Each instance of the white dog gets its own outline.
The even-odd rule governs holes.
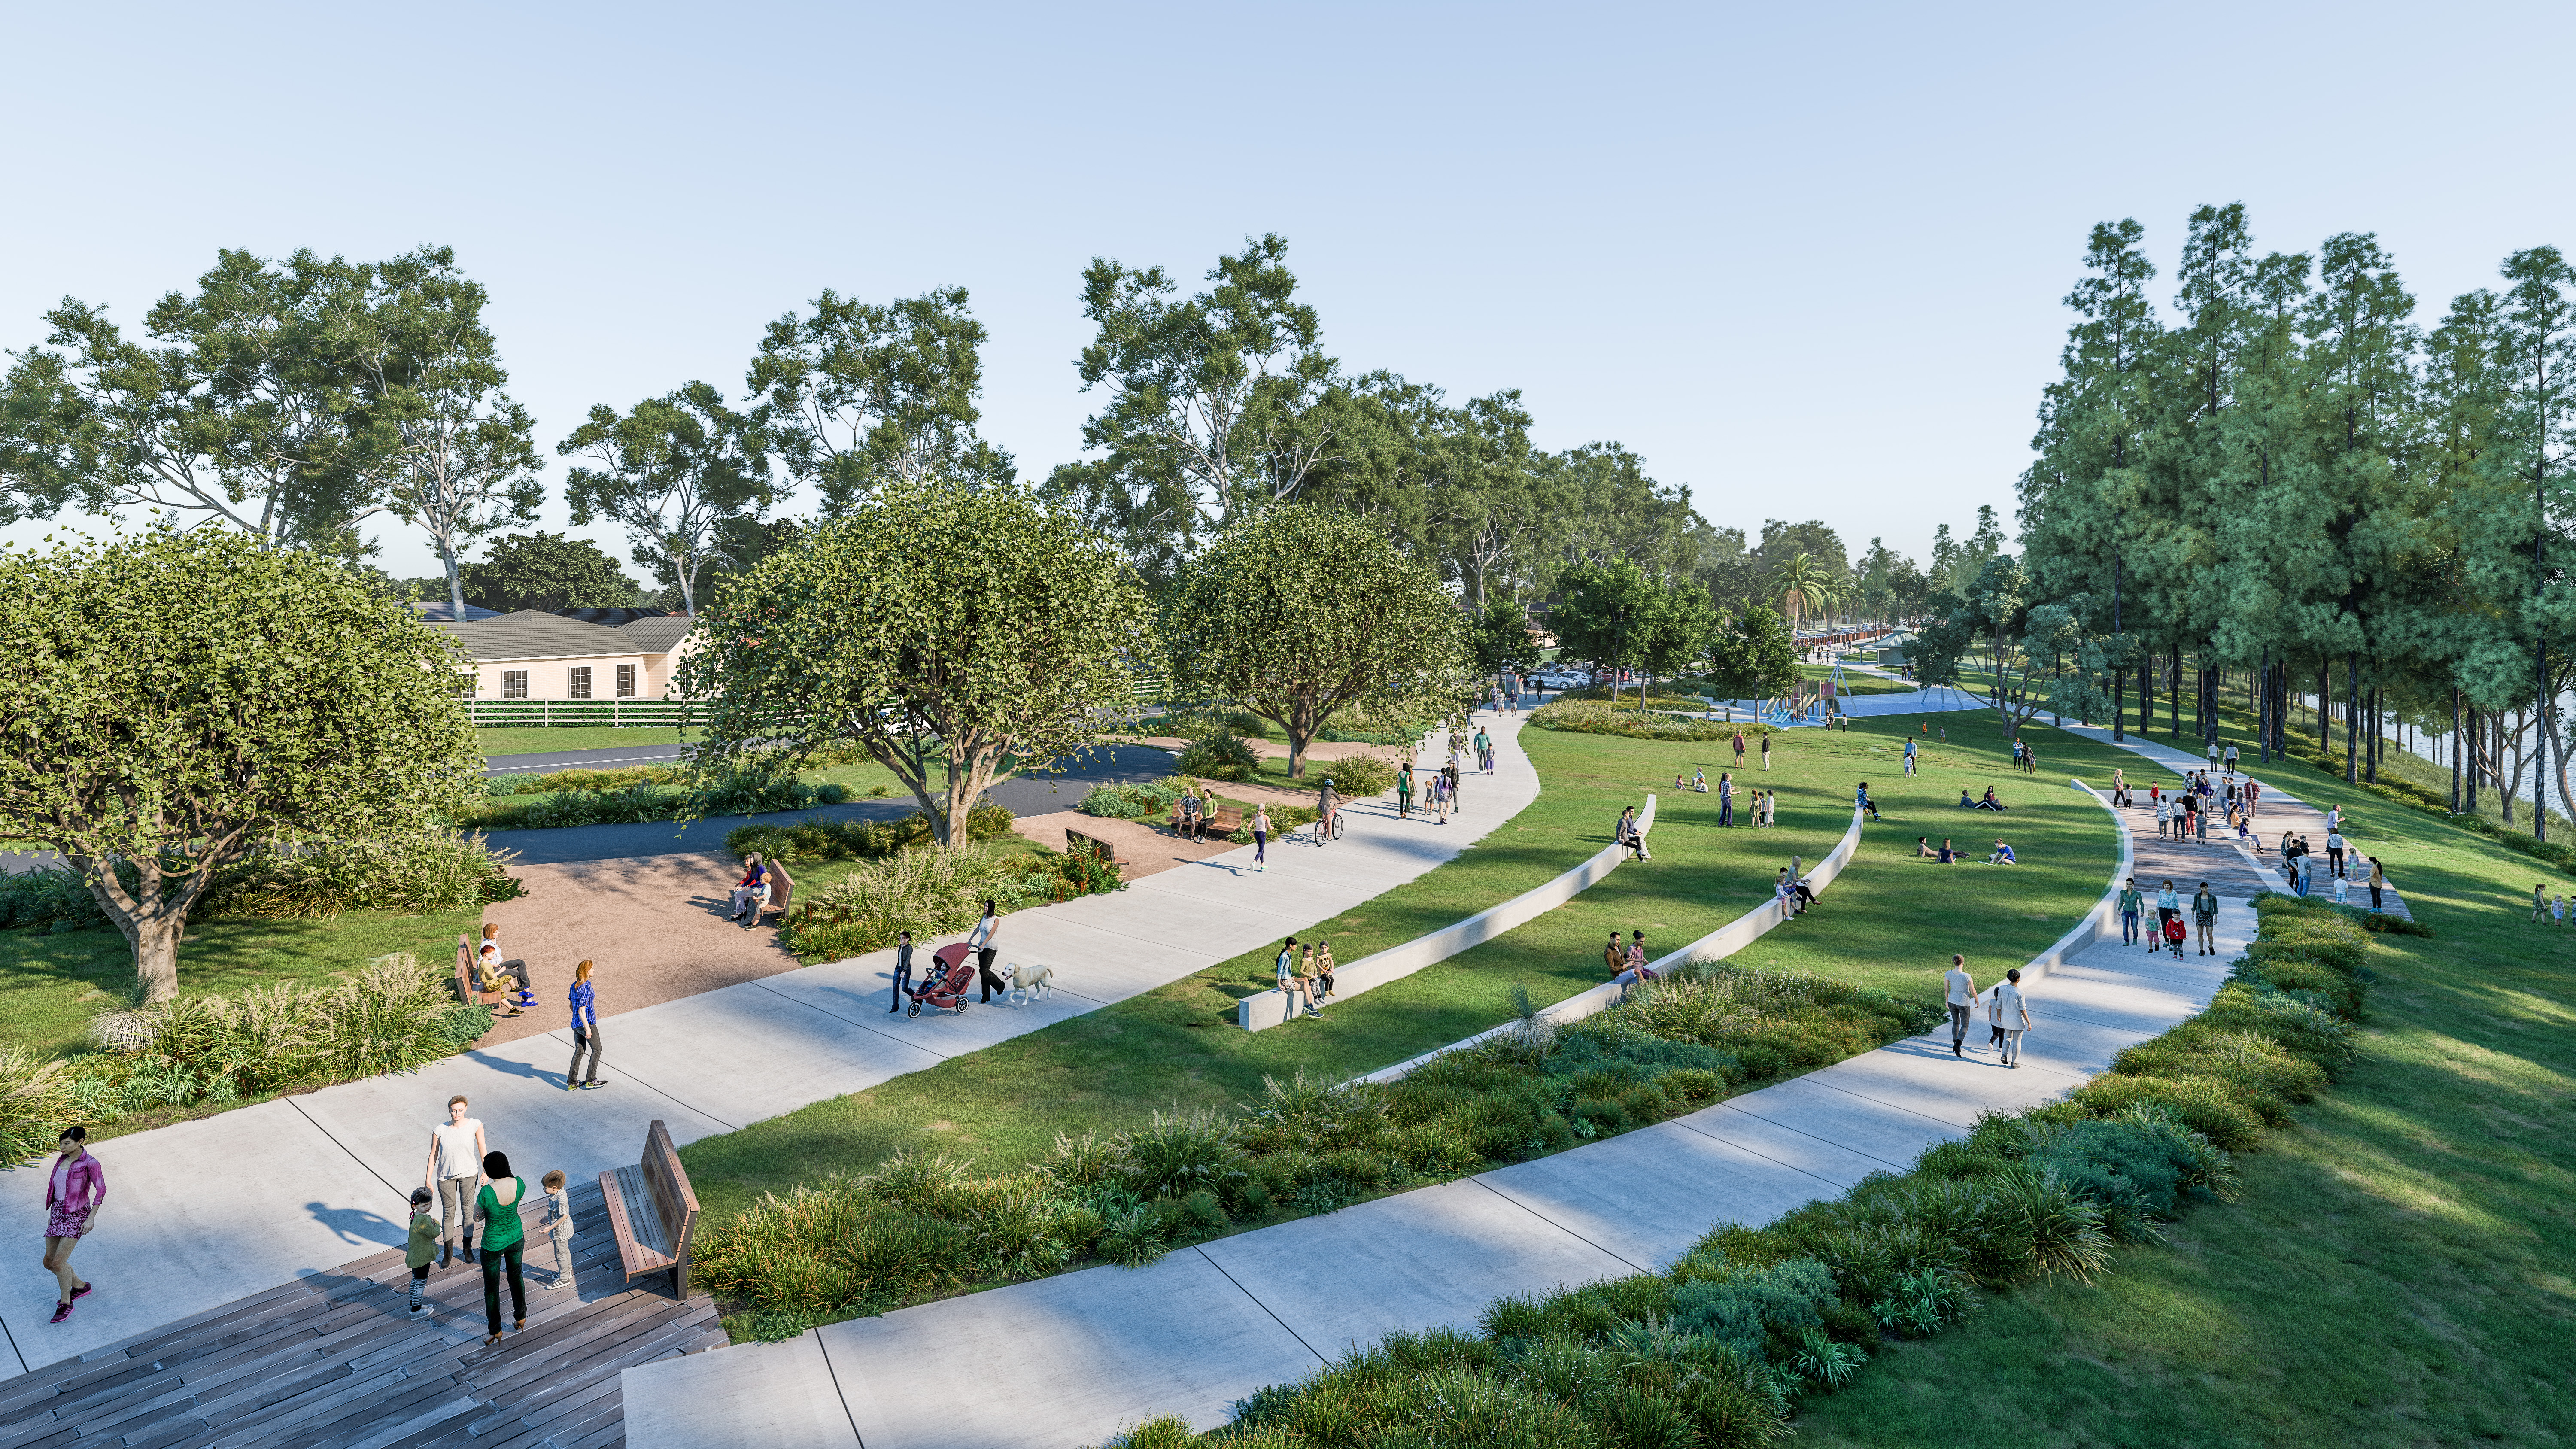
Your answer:
[[[1011,986],[1005,998],[1016,1005],[1052,994],[1053,968],[1043,965],[1025,966],[1014,963],[1005,967],[1004,974]]]

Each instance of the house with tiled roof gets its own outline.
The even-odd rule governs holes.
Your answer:
[[[630,610],[586,610],[570,613],[524,610],[482,618],[428,621],[463,645],[471,660],[476,701],[660,700],[669,698],[678,663],[687,651],[693,622],[689,618]]]

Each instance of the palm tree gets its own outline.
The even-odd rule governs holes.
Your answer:
[[[1801,552],[1775,566],[1769,580],[1769,595],[1780,599],[1795,629],[1810,608],[1833,603],[1842,596],[1842,583],[1810,554]]]

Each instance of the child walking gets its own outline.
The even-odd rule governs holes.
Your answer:
[[[544,1201],[541,1207],[541,1221],[547,1233],[552,1251],[552,1268],[549,1286],[558,1286],[568,1278],[574,1227],[569,1201],[566,1174],[559,1169],[545,1173],[541,1180]]]
[[[424,1297],[426,1280],[432,1264],[439,1254],[442,1230],[440,1219],[432,1209],[436,1198],[428,1187],[415,1188],[410,1195],[410,1214],[405,1262],[410,1274],[408,1293],[408,1313],[416,1315],[425,1311]]]

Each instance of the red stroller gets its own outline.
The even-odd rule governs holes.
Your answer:
[[[965,992],[973,987],[976,975],[972,949],[961,942],[940,948],[932,955],[936,973],[926,977],[922,985],[914,991],[906,1012],[907,1017],[919,1017],[926,1002],[932,1009],[963,1016],[967,1003]]]

